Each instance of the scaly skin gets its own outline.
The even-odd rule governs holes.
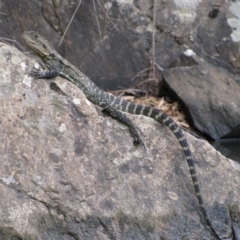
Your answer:
[[[171,130],[178,140],[181,146],[188,164],[196,195],[202,212],[208,225],[216,237],[220,240],[221,239],[213,227],[207,214],[201,194],[200,187],[198,181],[195,164],[190,149],[183,132],[173,120],[167,115],[158,109],[132,103],[111,95],[101,90],[86,76],[79,70],[57,53],[48,41],[35,32],[24,32],[23,37],[27,43],[42,59],[49,70],[46,71],[32,70],[31,75],[37,78],[53,78],[57,76],[60,76],[68,80],[80,88],[88,99],[93,103],[101,107],[113,117],[127,125],[133,138],[135,143],[138,143],[145,147],[140,137],[138,128],[134,124],[127,116],[120,111],[122,111],[134,114],[147,116],[154,119],[168,127]]]

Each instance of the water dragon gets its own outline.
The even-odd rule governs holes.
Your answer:
[[[134,140],[134,143],[142,145],[145,148],[144,144],[140,137],[139,130],[135,125],[123,112],[140,115],[143,115],[152,118],[168,127],[176,137],[181,146],[189,167],[190,172],[197,198],[202,212],[207,223],[211,230],[218,239],[221,240],[221,239],[213,227],[206,210],[201,193],[194,161],[193,157],[186,139],[182,130],[170,117],[159,109],[132,103],[107,93],[99,88],[84,74],[65,59],[59,55],[49,42],[36,32],[30,31],[32,32],[24,32],[23,37],[26,42],[35,53],[39,55],[48,69],[43,71],[42,70],[34,69],[31,71],[30,75],[36,78],[53,78],[57,76],[61,76],[77,86],[93,104],[100,106],[105,111],[118,120],[128,126],[130,132]]]

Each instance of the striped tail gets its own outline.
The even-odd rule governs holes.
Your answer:
[[[193,157],[186,139],[183,132],[173,120],[163,112],[159,112],[155,117],[153,116],[151,117],[158,121],[164,123],[174,134],[177,138],[181,146],[188,164],[190,173],[195,191],[199,204],[200,207],[206,221],[211,230],[219,240],[221,240],[221,239],[213,227],[211,222],[206,211],[203,199],[201,195],[200,185],[199,184],[195,165]]]
[[[138,115],[143,115],[152,118],[168,127],[171,130],[178,140],[181,146],[188,164],[190,173],[195,191],[201,210],[206,221],[211,230],[219,240],[221,239],[213,227],[211,222],[206,211],[202,196],[201,197],[201,192],[199,184],[195,165],[193,157],[186,139],[182,130],[169,116],[158,109],[129,102],[122,99],[111,96],[109,96],[111,105],[116,108],[122,111]]]

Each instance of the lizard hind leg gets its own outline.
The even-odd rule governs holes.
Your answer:
[[[134,145],[140,145],[146,154],[146,147],[144,143],[141,138],[139,133],[141,133],[140,129],[128,118],[125,114],[111,106],[111,105],[107,103],[105,104],[101,104],[101,108],[102,106],[105,113],[106,112],[114,118],[126,125],[129,129],[130,133],[133,138],[133,141]]]

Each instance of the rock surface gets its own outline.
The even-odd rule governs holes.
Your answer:
[[[99,239],[135,240],[144,239],[214,239],[201,214],[190,177],[189,171],[181,149],[174,135],[165,127],[146,117],[130,116],[144,133],[146,145],[149,151],[147,157],[141,149],[134,146],[127,128],[110,117],[105,116],[86,99],[80,90],[64,79],[58,78],[54,81],[62,90],[62,94],[52,90],[48,80],[33,80],[27,74],[36,63],[19,51],[4,44],[0,44],[0,73],[1,77],[0,98],[1,119],[0,124],[1,137],[0,154],[0,191],[3,197],[0,198],[0,239],[48,240]],[[203,198],[216,230],[223,235],[229,234],[226,205],[229,209],[236,233],[240,223],[240,165],[220,155],[206,142],[186,134],[196,161]]]
[[[208,63],[204,60],[198,57],[195,53],[188,50],[183,53],[179,58],[170,65],[170,68],[163,72],[164,80],[168,87],[185,107],[185,112],[187,112],[192,126],[206,136],[214,140],[228,136],[230,138],[235,137],[239,137],[240,133],[240,111],[240,98],[239,94],[240,90],[240,85],[235,77],[223,69],[215,66]],[[191,56],[186,54],[191,52]]]

